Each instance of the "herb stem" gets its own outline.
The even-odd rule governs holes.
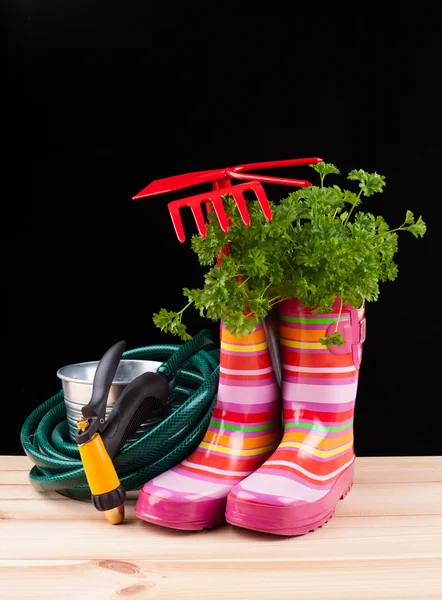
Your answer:
[[[345,220],[344,226],[346,226],[348,223],[353,210],[355,208],[355,204],[353,204]],[[361,189],[357,197],[359,200],[362,192],[362,189]]]
[[[265,288],[262,292],[259,297],[262,298],[263,298],[268,289],[271,287],[272,283],[270,282]]]
[[[394,233],[392,232],[400,231],[404,229],[404,225],[406,225],[406,220],[400,227],[390,230],[389,229],[389,233]],[[407,229],[406,227],[405,229]]]
[[[193,301],[190,301],[185,307],[180,310],[182,311],[177,312],[177,316],[179,316],[179,320],[181,321],[182,314],[183,314],[185,310],[193,304]]]
[[[340,321],[343,307],[343,301],[342,296],[341,294],[340,303],[340,307],[337,321],[336,322],[336,326],[335,331],[336,333],[338,329],[338,325]]]

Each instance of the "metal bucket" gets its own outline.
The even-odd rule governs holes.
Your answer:
[[[89,403],[92,393],[92,386],[94,377],[99,361],[93,361],[64,366],[57,371],[57,375],[62,381],[70,438],[74,444],[77,430],[76,424],[81,416],[81,410],[83,406]],[[146,372],[156,372],[162,362],[143,360],[126,360],[122,359],[119,364],[108,395],[106,411],[106,418],[108,417],[115,403],[127,385],[137,377]],[[127,441],[133,441],[157,424],[163,418],[162,414],[152,418],[140,426],[136,433],[129,437]]]

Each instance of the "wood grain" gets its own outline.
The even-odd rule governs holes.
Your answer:
[[[131,492],[126,507],[127,518],[122,525],[112,527],[86,502],[75,501],[53,493],[39,493],[29,484],[28,473],[33,463],[26,457],[0,457],[0,599],[5,600],[18,598],[71,599],[77,598],[191,599],[292,600],[299,599],[326,600],[330,599],[351,600],[385,599],[442,600],[442,457],[357,458],[355,485],[345,500],[339,503],[335,515],[326,526],[314,533],[295,538],[264,535],[226,525],[211,531],[181,532],[157,527],[138,520],[133,512],[137,492]]]

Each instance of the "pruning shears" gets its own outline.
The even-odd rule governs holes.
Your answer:
[[[77,423],[76,440],[88,483],[91,490],[93,503],[96,509],[102,512],[110,523],[115,524],[124,521],[124,505],[126,494],[114,467],[112,460],[131,434],[135,432],[141,424],[147,420],[150,414],[165,405],[169,397],[170,389],[167,377],[161,373],[147,372],[137,377],[125,388],[115,404],[108,418],[105,419],[108,394],[125,347],[126,341],[120,341],[111,347],[103,356],[98,365],[94,377],[91,399],[82,409],[82,416]]]

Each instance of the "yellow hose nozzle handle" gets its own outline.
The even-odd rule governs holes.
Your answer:
[[[107,520],[113,524],[121,523],[124,519],[124,503],[126,496],[125,490],[121,485],[114,466],[107,452],[99,433],[94,433],[90,440],[79,446],[79,450],[86,476],[92,495],[92,500],[96,508],[103,513]]]

